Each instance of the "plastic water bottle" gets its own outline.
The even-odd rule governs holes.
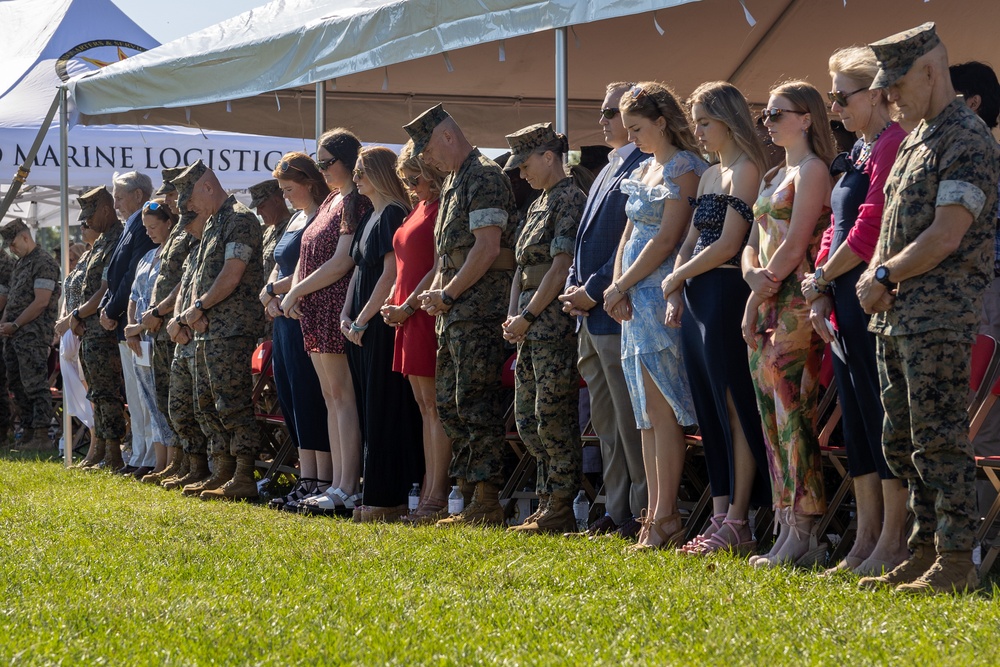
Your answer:
[[[461,513],[464,509],[464,497],[458,485],[453,486],[448,498],[448,510],[449,514],[453,515]]]
[[[573,510],[579,532],[585,532],[588,528],[588,522],[590,510],[590,504],[586,492],[581,489],[578,494],[573,503]]]
[[[408,511],[412,513],[416,511],[419,505],[420,499],[420,487],[419,483],[413,483],[412,488],[408,495]]]

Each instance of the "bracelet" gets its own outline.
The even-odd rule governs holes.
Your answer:
[[[621,289],[617,282],[618,281],[616,281],[612,283],[612,284],[614,288],[620,295],[624,295],[626,293],[621,290]]]
[[[355,333],[359,333],[364,331],[371,325],[367,324],[360,326],[355,322],[357,321],[352,321],[350,325],[350,330]]]

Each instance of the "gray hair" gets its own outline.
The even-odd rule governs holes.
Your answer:
[[[137,171],[133,171],[120,174],[116,172],[113,176],[113,186],[124,188],[128,193],[137,190],[143,191],[144,200],[149,200],[153,190],[152,182],[149,176]]]

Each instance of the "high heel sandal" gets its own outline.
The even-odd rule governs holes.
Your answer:
[[[649,516],[645,517],[646,538],[655,535],[660,541],[655,544],[645,544],[641,542],[631,546],[629,550],[635,552],[647,549],[664,549],[673,548],[682,543],[687,530],[683,525],[682,517],[678,511],[656,520]],[[670,535],[665,533],[661,527],[675,521],[681,522],[681,528]]]
[[[818,542],[814,529],[809,531],[809,538],[806,551],[797,556],[768,556],[757,560],[752,564],[756,568],[772,568],[780,565],[791,564],[796,567],[811,568],[825,560],[828,544]],[[794,531],[796,540],[801,539],[801,531],[797,525],[796,518],[791,507],[788,507],[786,513],[784,525]]]
[[[692,552],[693,555],[705,555],[721,551],[729,551],[739,556],[746,556],[754,551],[757,546],[757,542],[750,531],[748,519],[731,519],[727,518],[722,522],[722,526]]]
[[[705,543],[717,532],[721,529],[727,515],[723,513],[712,515],[709,526],[705,532],[698,535],[678,549],[678,553],[691,554],[699,554],[701,546]]]

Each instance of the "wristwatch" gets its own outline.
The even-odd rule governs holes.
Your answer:
[[[889,271],[885,265],[879,265],[875,271],[874,276],[877,281],[889,289],[893,289],[897,286],[896,283],[892,282],[889,275]]]
[[[276,295],[274,289],[274,285],[272,282],[268,282],[265,288],[267,294],[273,297],[277,296]]]
[[[527,321],[530,325],[536,321],[537,317],[526,308],[521,314],[521,317]]]
[[[405,312],[409,315],[414,315],[415,309],[408,303],[404,302],[400,307]]]
[[[442,303],[447,306],[454,306],[454,298],[450,296],[442,289],[441,295]]]
[[[200,311],[204,313],[208,311],[208,308],[204,307],[202,302],[199,298],[195,302],[194,307]]]
[[[165,317],[159,313],[158,306],[152,309],[151,314],[154,317],[161,320]]]
[[[817,267],[813,275],[814,279],[818,287],[824,287],[830,283],[824,279],[824,271],[822,267]]]
[[[82,319],[79,312],[79,308],[73,310],[71,314],[73,318],[77,320],[78,321],[82,321]]]

